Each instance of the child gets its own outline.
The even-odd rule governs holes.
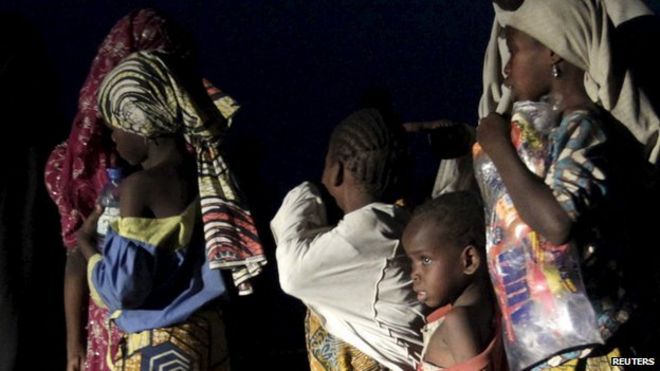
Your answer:
[[[444,194],[418,207],[404,232],[402,240],[406,253],[412,262],[413,289],[417,294],[418,300],[434,311],[427,318],[427,323],[422,330],[424,341],[424,348],[418,370],[499,370],[503,359],[499,341],[499,329],[497,325],[495,305],[486,267],[483,208],[477,194],[467,191]]]
[[[612,59],[609,47],[607,14],[598,0],[570,1],[527,0],[509,19],[506,36],[511,57],[505,69],[507,83],[519,103],[537,105],[548,96],[559,119],[549,119],[552,124],[546,138],[538,142],[514,117],[514,131],[502,116],[492,113],[482,120],[477,131],[476,156],[482,149],[492,161],[506,190],[506,196],[489,205],[496,219],[503,220],[508,227],[489,222],[487,239],[489,266],[504,319],[507,351],[512,369],[528,368],[544,369],[556,366],[576,367],[579,359],[591,354],[603,355],[585,360],[587,368],[610,363],[610,358],[619,355],[620,344],[610,341],[632,312],[630,294],[624,286],[622,267],[625,247],[614,235],[626,226],[627,221],[621,220],[615,224],[612,217],[622,210],[622,203],[613,202],[619,197],[636,197],[632,185],[641,175],[623,178],[623,166],[632,171],[643,161],[643,155],[633,156],[638,149],[633,142],[617,151],[616,142],[624,143],[627,131],[611,135],[622,126],[589,97],[597,95],[601,104],[612,107],[612,113],[623,121],[630,118],[631,107],[622,107],[607,99]],[[491,173],[482,170],[478,176],[486,199],[496,191]],[[575,310],[581,281],[572,277],[574,270],[583,277],[587,300],[585,310]],[[619,87],[645,108],[646,101],[627,82]],[[562,265],[573,250],[580,260],[579,270]],[[545,146],[548,150],[530,161],[519,156]],[[519,242],[517,252],[500,242],[508,240]],[[512,268],[522,256],[528,256],[530,264]],[[599,85],[601,90],[587,92],[585,81]],[[540,309],[544,315],[533,322],[529,314]],[[539,348],[539,353],[532,354],[531,344]],[[570,335],[576,341],[564,347]],[[568,310],[556,310],[563,303]],[[527,337],[539,340],[525,343]],[[542,330],[525,331],[525,327]]]
[[[380,370],[383,366],[393,370],[413,370],[422,345],[417,330],[422,323],[421,306],[415,300],[406,259],[398,241],[409,217],[406,211],[390,203],[395,195],[402,155],[401,147],[396,135],[375,109],[365,109],[352,114],[338,125],[333,131],[325,161],[322,182],[343,212],[344,218],[336,226],[328,225],[325,208],[318,189],[307,181],[289,192],[271,224],[277,247],[276,253],[281,287],[285,292],[302,300],[309,309],[307,328],[307,337],[310,365],[313,370]]]
[[[240,256],[252,262],[264,261],[254,225],[248,210],[242,208],[238,190],[218,150],[228,119],[237,108],[226,99],[224,107],[234,109],[222,113],[205,94],[202,86],[189,70],[182,70],[172,55],[159,52],[138,52],[128,56],[106,76],[99,89],[99,110],[108,125],[120,156],[133,165],[141,165],[141,169],[124,179],[120,187],[120,218],[112,223],[104,241],[102,251],[96,249],[95,228],[98,211],[89,217],[78,232],[78,241],[82,254],[88,261],[88,275],[91,297],[100,305],[108,308],[113,323],[124,332],[122,344],[109,361],[114,369],[150,369],[168,366],[183,368],[229,370],[229,365],[222,317],[217,300],[226,294],[224,279],[213,264],[217,262],[216,248],[221,249],[221,259],[231,259],[234,274],[242,269]],[[220,243],[227,240],[238,241],[230,245]],[[194,148],[195,154],[190,153],[188,146]],[[237,286],[244,282],[234,279]]]

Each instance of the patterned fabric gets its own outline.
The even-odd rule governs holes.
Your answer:
[[[112,314],[113,320],[121,330],[131,333],[157,328],[167,327],[186,320],[194,313],[225,292],[225,287],[220,271],[209,268],[206,262],[205,249],[199,220],[199,201],[195,200],[179,215],[160,219],[129,217],[123,217],[111,223],[111,228],[106,235],[101,254],[92,255],[88,263],[88,277],[90,294],[97,304],[108,307]]]
[[[317,187],[307,181],[288,192],[270,224],[277,247],[276,252],[280,286],[284,292],[299,299],[323,319],[323,327],[326,331],[358,349],[388,369],[402,371],[413,371],[422,348],[420,329],[423,325],[422,305],[415,297],[410,276],[410,263],[398,239],[410,217],[407,211],[394,205],[375,202],[348,213],[334,226],[328,224],[325,205]]]
[[[594,201],[601,199],[606,192],[605,181],[605,175],[595,162],[591,160],[589,154],[590,150],[604,143],[606,138],[602,130],[598,127],[598,123],[590,120],[587,112],[576,112],[565,119],[562,123],[551,135],[550,139],[552,146],[549,162],[552,164],[545,178],[555,197],[572,219],[576,221],[580,211],[594,207]]]
[[[110,369],[107,361],[108,352],[113,355],[118,349],[119,341],[124,334],[115,326],[109,326],[109,314],[108,309],[97,305],[90,297],[88,308],[88,319],[86,328],[87,334],[87,346],[85,364],[85,370],[90,371],[105,371]]]
[[[551,135],[553,146],[550,160],[551,166],[545,180],[563,209],[576,221],[589,210],[597,209],[604,200],[608,190],[604,168],[606,159],[597,153],[607,139],[597,117],[585,111],[577,111],[564,118],[561,124]],[[626,291],[620,278],[622,274],[620,265],[616,262],[617,252],[623,246],[611,246],[615,239],[599,237],[606,233],[615,233],[611,231],[599,231],[598,225],[583,225],[591,230],[579,237],[582,247],[581,255],[582,260],[581,269],[586,288],[597,316],[596,320],[603,339],[608,339],[630,316],[633,306],[626,297]]]
[[[586,357],[591,351],[602,351],[602,346],[593,346],[611,337],[628,318],[634,308],[623,285],[621,264],[617,264],[617,256],[625,246],[614,237],[622,231],[607,231],[602,229],[602,218],[613,215],[606,212],[613,179],[608,178],[612,169],[608,166],[606,135],[604,129],[606,117],[598,113],[583,111],[574,111],[562,118],[560,124],[550,130],[547,140],[549,145],[535,142],[524,129],[519,128],[514,114],[511,134],[513,144],[526,165],[545,181],[562,207],[575,222],[573,237],[579,259],[579,269],[588,301],[588,307],[583,310],[574,309],[567,313],[572,318],[583,318],[572,326],[584,326],[577,335],[586,335],[592,327],[602,340],[598,341],[583,341],[581,346],[574,345],[577,349],[554,358],[563,362],[580,357]],[[496,250],[498,242],[502,240],[503,230],[500,225],[490,225],[487,230],[489,265],[505,320],[507,346],[515,343],[514,321],[526,321],[530,313],[522,310],[524,305],[540,303],[544,305],[552,302],[550,293],[561,292],[578,292],[579,280],[568,277],[569,271],[557,273],[540,264],[541,271],[522,272],[528,275],[522,277],[511,272],[514,254],[509,254],[512,258],[508,260],[500,259],[504,255]],[[540,235],[533,233],[530,246],[525,248],[526,254],[531,254],[535,262],[542,262],[549,257],[561,256],[563,247],[549,245]],[[477,171],[485,199],[489,199],[493,187],[489,180],[491,176],[480,167]],[[493,206],[498,215],[511,215],[514,206],[510,199],[505,203],[499,203]],[[552,339],[548,324],[535,321],[530,326],[539,326],[538,334],[546,341]],[[531,296],[527,280],[539,282],[529,286],[534,288],[536,297]],[[542,277],[550,277],[547,288],[540,285]],[[482,151],[478,144],[475,148],[476,163]],[[511,364],[521,357],[511,358],[511,349],[507,348]],[[547,357],[568,347],[564,346],[551,352]],[[537,153],[527,159],[524,154]],[[591,311],[593,315],[588,321],[586,316]],[[546,344],[544,351],[552,349]],[[578,303],[575,297],[571,305]],[[587,327],[590,322],[596,325]]]
[[[80,91],[78,108],[68,140],[57,146],[50,155],[45,171],[45,180],[49,194],[58,207],[61,218],[63,242],[68,249],[74,249],[76,242],[75,233],[86,216],[93,210],[100,192],[107,179],[105,170],[116,154],[113,146],[109,145],[110,135],[102,120],[98,111],[97,100],[98,87],[105,76],[124,58],[135,51],[144,50],[162,50],[185,57],[191,52],[182,41],[182,36],[178,34],[169,21],[151,9],[140,9],[132,12],[117,22],[99,48],[86,80]]]
[[[103,79],[124,57],[136,51],[157,49],[171,52],[185,58],[191,52],[184,43],[182,37],[169,21],[152,9],[140,9],[130,13],[116,23],[99,48],[79,95],[78,111],[73,121],[71,132],[68,139],[53,150],[47,162],[45,170],[45,182],[50,196],[57,205],[61,220],[61,233],[65,247],[70,251],[76,247],[76,232],[85,217],[93,210],[101,190],[107,181],[105,168],[109,166],[116,155],[113,146],[109,145],[110,135],[98,112],[97,97],[98,87]],[[89,299],[87,331],[87,345],[86,370],[95,371],[107,371],[106,352],[109,344],[117,344],[116,340],[121,336],[115,326],[109,333],[107,326],[107,310],[97,306]]]
[[[644,14],[650,13],[645,5],[638,0],[627,0],[623,2],[619,0],[582,0],[576,1],[554,0],[531,0],[523,2],[521,6],[506,19],[501,19],[506,25],[522,31],[531,36],[569,62],[585,72],[584,87],[591,100],[604,108],[623,124],[647,150],[647,160],[655,165],[660,155],[660,142],[658,138],[660,131],[660,117],[653,107],[649,98],[636,82],[631,68],[623,64],[613,47],[614,31],[612,20],[619,22]],[[611,7],[616,2],[619,6]]]
[[[230,370],[229,359],[222,313],[218,310],[206,310],[195,315],[183,323],[171,327],[155,329],[141,332],[123,335],[121,339],[119,350],[111,356],[112,370],[140,371],[177,370],[203,370],[226,371]]]
[[[111,126],[145,137],[153,137],[181,132],[188,143],[194,147],[197,157],[198,176],[208,260],[211,268],[231,269],[234,281],[239,290],[239,294],[248,294],[252,291],[247,279],[258,275],[266,262],[252,217],[245,205],[236,183],[219,150],[228,120],[237,108],[232,106],[230,112],[221,112],[217,109],[203,106],[204,102],[193,101],[191,95],[177,79],[166,62],[167,54],[139,52],[128,57],[107,76],[99,90],[99,108],[104,118]]]
[[[605,355],[601,356],[586,357],[587,354],[583,355],[584,351],[575,351],[556,356],[541,365],[535,367],[530,371],[619,371],[624,369],[620,366],[612,366],[611,361],[613,358],[621,356],[620,351],[616,348]]]
[[[377,363],[377,362],[360,351],[356,348],[344,342],[330,334],[326,331],[317,315],[308,309],[305,321],[305,336],[309,362],[311,371],[380,371],[385,369]]]
[[[479,147],[475,147],[475,161],[477,174],[487,208],[487,256],[489,272],[502,314],[504,327],[504,342],[510,367],[515,370],[523,369],[565,350],[604,342],[596,326],[596,315],[591,304],[581,275],[578,245],[573,241],[560,245],[553,244],[531,228],[520,215],[496,167]],[[561,131],[576,119],[571,114],[562,121],[558,111],[548,102],[517,102],[514,106],[514,113],[511,123],[511,140],[520,159],[530,172],[542,179],[557,179],[557,183],[549,186],[550,190],[569,190],[560,194],[570,194],[571,187],[561,182],[562,176],[552,177],[552,168],[556,166],[553,146],[564,146],[563,136],[556,138],[561,141],[555,144],[551,138],[553,132]],[[590,202],[597,200],[596,193],[591,187],[596,181],[590,182],[587,174],[580,174],[579,183],[586,183],[582,188],[593,190],[588,193]],[[566,155],[566,168],[570,167],[571,155]],[[579,148],[587,147],[590,142],[578,142]]]
[[[551,159],[553,164],[546,178],[546,183],[551,187],[556,198],[568,214],[576,221],[582,212],[594,207],[596,202],[602,199],[607,190],[605,175],[602,170],[604,160],[595,158],[590,153],[605,142],[605,135],[596,120],[586,112],[576,112],[563,121],[561,125],[553,132],[551,140],[554,144]],[[587,291],[594,309],[599,330],[604,339],[610,338],[619,327],[628,320],[634,308],[627,298],[625,289],[617,278],[621,276],[620,267],[615,258],[606,254],[608,248],[622,248],[618,246],[607,247],[608,241],[596,240],[590,242],[582,251],[583,258],[582,271]],[[578,361],[591,354],[592,348],[565,353],[555,356],[543,366],[538,366],[534,370],[542,370],[551,365],[563,365],[550,370],[572,370],[576,369],[595,370],[617,370],[622,368],[610,365],[607,357],[618,356],[618,348],[606,356],[598,357],[591,357]]]
[[[505,113],[510,111],[513,101],[510,89],[503,84],[505,74],[503,69],[510,57],[504,36],[503,28],[507,25],[513,12],[504,10],[494,3],[495,19],[491,28],[490,39],[485,52],[482,77],[482,84],[483,88],[478,111],[480,119],[492,112]],[[653,14],[645,4],[643,0],[603,0],[605,11],[616,27],[639,16]]]

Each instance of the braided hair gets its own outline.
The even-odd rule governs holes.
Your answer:
[[[400,132],[392,125],[387,123],[377,109],[362,109],[348,116],[336,127],[331,135],[329,149],[331,158],[342,163],[346,169],[350,171],[355,179],[364,190],[378,199],[385,201],[392,201],[401,196],[400,191],[401,175],[405,162],[405,151],[403,147]]]
[[[417,207],[412,215],[411,222],[432,221],[440,231],[444,239],[457,247],[462,248],[469,244],[472,244],[484,253],[485,249],[485,237],[484,210],[482,200],[478,193],[471,191],[461,191],[442,194],[438,197],[428,201]]]

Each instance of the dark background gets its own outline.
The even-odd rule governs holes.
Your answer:
[[[374,87],[390,93],[393,107],[404,121],[448,118],[475,124],[478,99],[481,92],[481,70],[483,53],[491,28],[493,12],[489,1],[412,0],[408,1],[125,1],[13,1],[1,0],[0,9],[4,17],[23,19],[21,26],[3,27],[4,39],[24,40],[35,53],[34,64],[27,65],[19,79],[38,81],[28,100],[3,124],[23,128],[25,134],[9,136],[5,127],[2,148],[11,140],[30,144],[30,138],[40,137],[41,161],[32,171],[42,171],[44,157],[54,144],[67,138],[80,90],[98,46],[116,21],[133,9],[152,6],[170,16],[193,36],[199,55],[199,68],[204,76],[243,104],[227,143],[227,152],[252,205],[270,262],[256,284],[256,293],[250,297],[234,299],[228,307],[227,317],[234,370],[254,370],[272,367],[288,370],[306,370],[302,319],[305,312],[300,302],[283,294],[278,286],[273,244],[267,224],[287,191],[304,180],[319,180],[328,137],[334,125],[358,107],[361,97]],[[21,295],[30,298],[21,305],[31,308],[21,318],[30,325],[22,344],[22,365],[28,369],[63,369],[65,355],[61,288],[64,253],[58,237],[56,209],[45,198],[45,190],[41,189],[37,211],[42,220],[41,242],[27,261],[36,260],[38,268],[32,283],[24,288]],[[415,175],[417,193],[429,193],[437,165],[423,137],[411,136],[411,146],[416,158]],[[651,6],[660,11],[656,1]]]

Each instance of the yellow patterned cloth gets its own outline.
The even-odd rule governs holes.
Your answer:
[[[611,363],[612,358],[621,356],[619,349],[616,348],[605,355],[590,357],[579,359],[573,359],[558,366],[541,368],[534,368],[534,370],[545,371],[614,371],[625,370],[620,366],[612,366]],[[549,359],[546,364],[553,364],[553,359]],[[557,362],[561,361],[558,357]]]
[[[306,343],[311,371],[378,371],[385,370],[380,364],[354,347],[348,344],[328,333],[323,326],[321,320],[312,311],[308,310],[305,320],[305,329]]]
[[[225,328],[221,312],[217,309],[207,309],[192,316],[185,322],[171,327],[155,329],[136,333],[124,334],[120,342],[119,349],[109,362],[112,371],[151,371],[175,369],[180,370],[200,370],[229,371],[230,367],[228,350],[225,335]]]

